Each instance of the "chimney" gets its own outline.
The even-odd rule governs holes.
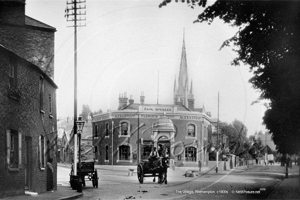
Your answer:
[[[128,98],[126,96],[126,91],[123,96],[123,94],[120,94],[119,97],[119,105],[118,110],[119,110],[128,104],[127,103]]]
[[[0,14],[1,12],[0,20],[2,23],[9,24],[25,26],[25,0],[3,0],[5,1],[0,1]]]
[[[134,103],[134,99],[133,99],[132,95],[130,95],[129,104],[133,104]]]
[[[143,104],[144,104],[145,96],[144,97],[144,92],[142,92],[140,98],[140,103]]]
[[[177,97],[175,104],[178,105],[182,105],[182,103],[180,97]]]
[[[194,109],[194,101],[196,100],[192,99],[188,99],[188,108],[193,111]]]

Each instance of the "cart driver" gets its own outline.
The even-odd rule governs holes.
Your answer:
[[[152,148],[149,159],[150,166],[153,167],[154,162],[157,160],[158,156],[158,152],[156,148],[157,147],[152,147]]]

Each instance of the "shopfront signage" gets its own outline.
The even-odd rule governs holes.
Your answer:
[[[148,106],[143,106],[142,108],[142,112],[160,112],[165,113],[163,112],[168,113],[173,113],[173,107],[164,107]]]

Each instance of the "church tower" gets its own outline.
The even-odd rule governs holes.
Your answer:
[[[180,104],[185,106],[188,107],[188,103],[190,98],[192,97],[193,100],[192,88],[192,84],[191,86],[191,90],[189,92],[188,81],[187,61],[186,53],[185,42],[185,35],[183,35],[183,42],[181,58],[179,75],[178,80],[178,85],[176,85],[176,78],[175,76],[174,89],[174,104]]]

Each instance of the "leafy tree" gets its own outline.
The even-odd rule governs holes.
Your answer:
[[[263,147],[263,145],[261,139],[259,138],[256,139],[255,136],[251,135],[253,136],[249,136],[249,140],[250,146],[249,151],[248,151],[250,155],[252,155],[253,158],[257,158],[261,155],[260,152],[260,151]]]
[[[81,115],[84,121],[85,119],[86,123],[88,121],[88,117],[91,113],[91,111],[88,105],[83,104],[83,107]]]
[[[91,113],[91,114],[92,119],[94,115],[97,114],[103,113],[104,112],[100,109]]]
[[[239,31],[229,39],[224,42],[222,47],[232,45],[236,47],[237,56],[231,63],[237,65],[243,63],[249,65],[254,75],[250,80],[256,90],[257,88],[261,93],[260,99],[266,99],[270,100],[267,110],[263,119],[266,126],[273,135],[273,140],[280,152],[285,153],[297,153],[300,149],[300,83],[300,69],[299,65],[300,61],[300,3],[297,1],[251,1],[229,0],[217,0],[213,5],[206,8],[198,17],[194,22],[205,22],[212,23],[214,19],[219,18],[230,25],[239,27]],[[206,5],[207,0],[187,0],[186,2],[190,7]],[[159,5],[161,7],[171,2],[171,0],[165,0]]]
[[[220,130],[219,137],[219,142],[222,143],[222,135],[226,135],[228,138],[228,143],[224,144],[222,144],[222,150],[229,148],[229,151],[234,154],[239,154],[245,151],[244,144],[246,141],[247,143],[247,136],[246,138],[247,133],[247,129],[245,125],[240,121],[239,120],[235,120],[230,124],[229,124],[226,122],[219,122],[219,132]]]

